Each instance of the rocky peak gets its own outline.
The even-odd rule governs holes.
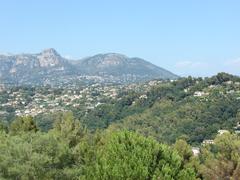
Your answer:
[[[84,77],[83,83],[87,82],[92,83],[93,81],[100,82],[122,82],[136,82],[155,78],[168,79],[176,79],[177,76],[162,68],[156,66],[142,59],[136,58],[130,58],[124,55],[116,53],[99,54],[76,61],[73,61],[63,58],[55,49],[51,48],[50,49],[46,49],[39,53],[33,54],[20,54],[9,56],[0,55],[0,77],[10,83],[18,81],[24,84],[39,84],[44,83],[46,78],[51,79],[51,83],[56,84],[60,82],[72,82],[79,79],[79,77]],[[86,81],[85,76],[91,77]],[[15,78],[19,76],[19,80]]]
[[[41,52],[38,56],[39,62],[41,67],[49,67],[56,66],[62,63],[63,61],[63,59],[58,53],[55,49],[51,48],[47,49],[46,49]]]
[[[60,56],[58,52],[53,48],[47,48],[49,49],[44,49],[41,53],[42,55],[55,56]]]
[[[87,62],[87,64],[91,64],[99,67],[112,66],[116,66],[122,64],[124,64],[128,59],[128,57],[127,56],[115,53],[108,53],[106,54],[99,54],[92,57],[86,59],[85,62]]]

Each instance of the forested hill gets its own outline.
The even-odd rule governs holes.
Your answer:
[[[194,78],[190,77],[181,79],[173,82],[165,82],[159,83],[147,91],[145,92],[128,91],[117,100],[116,101],[99,106],[84,116],[80,118],[83,124],[87,125],[88,128],[93,129],[101,128],[120,129],[127,129],[132,131],[136,131],[146,136],[152,136],[162,142],[173,143],[179,137],[183,138],[192,144],[196,144],[200,143],[205,139],[210,139],[215,136],[220,129],[225,129],[233,131],[238,121],[240,121],[240,78],[224,73],[219,73],[219,74],[210,78]]]
[[[7,125],[18,116],[32,116],[38,127],[44,131],[51,129],[57,117],[61,116],[61,112],[71,111],[76,119],[80,121],[82,125],[92,132],[98,129],[120,130],[125,129],[140,133],[145,136],[152,136],[161,142],[172,143],[178,138],[182,138],[191,144],[199,144],[208,139],[212,139],[217,133],[221,129],[233,131],[235,126],[240,120],[240,78],[226,73],[220,73],[217,75],[206,79],[189,77],[173,81],[167,81],[156,80],[138,84],[133,84],[125,86],[107,86],[95,85],[73,89],[54,89],[50,87],[16,87],[0,91],[0,121]]]

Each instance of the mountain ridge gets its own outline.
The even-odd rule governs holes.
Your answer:
[[[88,82],[98,81],[111,83],[123,83],[143,81],[157,78],[162,79],[176,79],[178,76],[163,68],[157,66],[143,59],[135,57],[131,58],[125,55],[117,53],[111,53],[99,54],[81,59],[75,60],[64,58],[53,48],[48,48],[39,53],[31,54],[26,53],[4,56],[6,55],[0,55],[0,79],[3,83],[5,82],[15,84],[39,84],[45,84],[46,80],[50,84],[59,84],[66,83],[78,80]],[[86,76],[91,79],[86,80]],[[94,79],[95,76],[99,77]]]

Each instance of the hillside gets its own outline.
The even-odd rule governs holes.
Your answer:
[[[140,84],[109,86],[92,85],[81,89],[62,89],[47,87],[12,87],[8,89],[0,89],[0,137],[1,141],[0,148],[0,177],[4,179],[72,179],[78,178],[83,179],[171,179],[184,180],[239,179],[239,155],[240,139],[239,135],[240,123],[240,78],[226,73],[221,73],[217,75],[206,79],[189,77],[173,81],[163,81],[155,80]],[[4,119],[3,114],[9,115],[8,119]]]
[[[112,103],[109,103],[99,106],[86,115],[80,118],[89,128],[109,128],[113,130],[122,129],[126,129],[140,133],[146,136],[152,136],[162,142],[172,143],[180,137],[192,144],[200,144],[203,140],[213,138],[220,129],[226,129],[230,131],[233,131],[240,117],[239,110],[240,112],[240,78],[238,77],[223,73],[217,74],[219,75],[204,79],[200,78],[185,78],[172,82],[160,82],[148,89],[143,90],[146,87],[150,87],[151,82],[145,85],[142,85],[142,91],[126,91],[124,96],[119,96],[119,99]]]
[[[28,115],[33,116],[39,128],[45,131],[51,130],[56,115],[60,112],[71,111],[77,119],[93,133],[96,129],[110,129],[114,130],[125,129],[138,132],[146,136],[154,136],[158,141],[172,143],[180,137],[192,144],[200,144],[206,139],[210,139],[215,136],[220,129],[226,129],[232,131],[234,126],[240,121],[240,102],[240,78],[235,76],[224,73],[220,73],[217,75],[206,79],[189,77],[173,81],[162,81],[156,80],[138,84],[122,85],[115,85],[107,86],[98,84],[94,84],[90,86],[83,86],[75,89],[43,87],[15,87],[0,91],[0,119],[8,123],[16,116],[24,116]]]

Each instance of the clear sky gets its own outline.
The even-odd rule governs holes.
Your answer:
[[[131,57],[140,57],[180,75],[207,76],[222,71],[240,75],[240,0],[84,0],[41,0],[37,1],[31,0],[0,0],[0,52],[3,53],[35,53],[47,48],[53,47],[63,56],[79,59],[80,58],[100,53],[115,52],[124,54]]]

